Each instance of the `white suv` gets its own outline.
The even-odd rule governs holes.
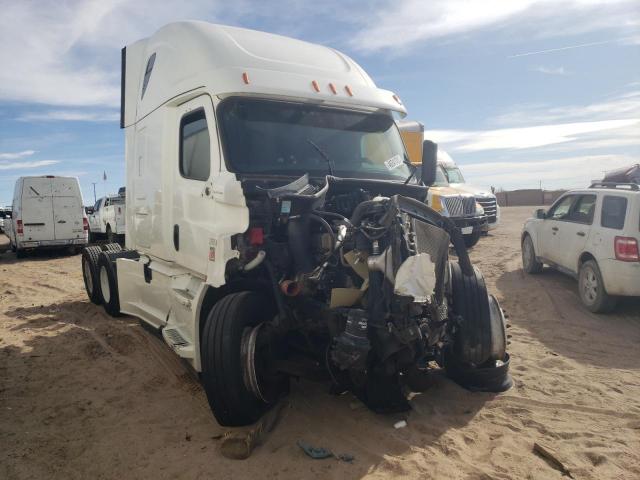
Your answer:
[[[593,183],[589,189],[570,191],[558,199],[547,211],[540,209],[535,212],[535,217],[525,222],[521,239],[523,268],[526,273],[540,273],[544,263],[578,278],[580,297],[585,306],[593,312],[606,312],[615,308],[616,296],[640,296],[640,187],[636,184],[606,183]]]

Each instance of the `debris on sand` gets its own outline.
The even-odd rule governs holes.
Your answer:
[[[356,458],[352,455],[347,453],[339,454],[335,454],[330,450],[326,449],[322,447],[315,447],[309,444],[302,440],[297,441],[297,445],[304,451],[306,455],[314,459],[324,459],[332,457],[347,463],[352,463]]]
[[[568,467],[559,459],[557,454],[550,449],[550,448],[539,443],[535,442],[532,450],[544,459],[554,468],[560,471],[564,475],[573,478],[573,477]]]

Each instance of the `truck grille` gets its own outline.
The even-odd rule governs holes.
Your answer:
[[[448,212],[451,217],[458,217],[474,215],[475,213],[475,203],[476,201],[474,197],[453,196],[451,197],[444,197],[443,200]]]
[[[497,222],[497,203],[495,198],[477,197],[476,200],[483,208],[487,217],[489,224]]]

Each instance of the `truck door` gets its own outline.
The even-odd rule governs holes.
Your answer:
[[[76,182],[71,179],[54,178],[52,181],[52,200],[53,210],[54,238],[57,240],[66,240],[78,238],[83,234],[83,209],[79,189]]]
[[[562,265],[563,252],[564,246],[561,241],[561,235],[563,235],[563,229],[567,224],[566,220],[578,195],[566,195],[558,200],[547,213],[547,217],[543,221],[541,227],[541,249],[540,256],[557,264]]]
[[[575,273],[578,271],[578,259],[582,252],[584,252],[586,246],[594,216],[597,198],[595,194],[586,194],[578,196],[565,220],[563,222],[558,234],[558,240],[561,246],[558,257],[558,264]]]
[[[212,102],[209,96],[203,95],[177,107],[176,130],[178,138],[174,167],[176,181],[174,185],[173,196],[171,235],[177,263],[193,271],[206,274],[210,238],[214,237],[217,223],[215,214],[216,204],[213,198],[212,179],[219,175],[219,150]]]
[[[94,206],[94,211],[88,218],[89,223],[91,231],[95,233],[101,233],[100,222],[101,210],[104,198],[99,198],[96,202]]]
[[[19,219],[23,222],[24,236],[21,238],[27,241],[54,240],[54,226],[52,196],[52,188],[51,179],[46,177],[26,177],[24,181],[22,192],[22,206]]]

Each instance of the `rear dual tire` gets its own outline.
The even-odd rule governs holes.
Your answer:
[[[133,259],[138,257],[137,252],[128,250],[122,250],[119,244],[112,243],[101,246],[92,246],[84,248],[82,254],[82,264],[83,278],[87,295],[90,301],[97,305],[102,304],[109,315],[114,316],[120,316],[119,295],[117,285],[117,275],[116,258],[129,258]]]

